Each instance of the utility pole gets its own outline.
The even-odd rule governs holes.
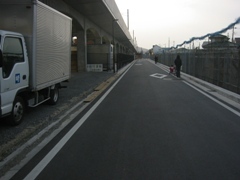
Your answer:
[[[232,33],[232,41],[234,44],[234,32],[235,26],[233,26]]]
[[[134,31],[133,29],[133,40],[134,42],[133,43],[135,44]]]
[[[127,9],[127,19],[128,29],[129,31],[129,9]]]
[[[116,71],[116,54],[115,39],[115,27],[114,27],[116,23],[118,20],[119,19],[113,19],[112,22],[112,31],[113,45],[113,73],[117,72]]]

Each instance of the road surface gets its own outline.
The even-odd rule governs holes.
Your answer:
[[[225,107],[224,103],[212,99],[198,91],[183,80],[170,75],[148,60],[142,59],[135,62],[123,76],[91,107],[86,112],[82,113],[39,153],[12,178],[15,179],[115,179],[220,179],[240,179],[240,123],[239,112]]]

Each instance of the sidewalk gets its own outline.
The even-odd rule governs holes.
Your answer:
[[[64,101],[66,102],[70,102],[74,101],[75,98],[81,99],[83,98],[94,90],[94,88],[95,88],[103,82],[115,75],[113,72],[75,72],[77,73],[72,73],[71,77],[69,81],[63,84],[68,87],[60,90],[60,96],[59,101],[60,103]]]

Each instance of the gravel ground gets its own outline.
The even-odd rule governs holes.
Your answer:
[[[7,118],[2,119],[0,122],[0,162],[7,156],[25,142],[37,133],[50,124],[58,120],[58,117],[69,109],[77,103],[84,99],[88,95],[93,92],[94,88],[114,75],[112,72],[83,72],[79,73],[74,73],[72,74],[69,82],[63,85],[67,85],[67,88],[61,89],[60,92],[60,97],[58,103],[54,106],[50,106],[46,104],[43,104],[35,108],[28,108],[27,112],[24,118],[24,121],[19,125],[15,127],[10,126],[7,122]]]

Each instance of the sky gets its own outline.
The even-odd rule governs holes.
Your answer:
[[[154,45],[158,45],[164,47],[175,46],[189,40],[190,38],[203,36],[209,33],[213,33],[221,30],[237,20],[240,16],[240,0],[145,0],[147,1],[139,0],[115,0],[125,22],[127,25],[127,11],[129,8],[129,31],[133,38],[133,31],[138,47],[149,49]],[[240,24],[236,24],[234,31],[234,37],[240,37]],[[232,29],[223,34],[232,38],[233,31]],[[194,46],[199,46],[204,41],[194,41]]]

